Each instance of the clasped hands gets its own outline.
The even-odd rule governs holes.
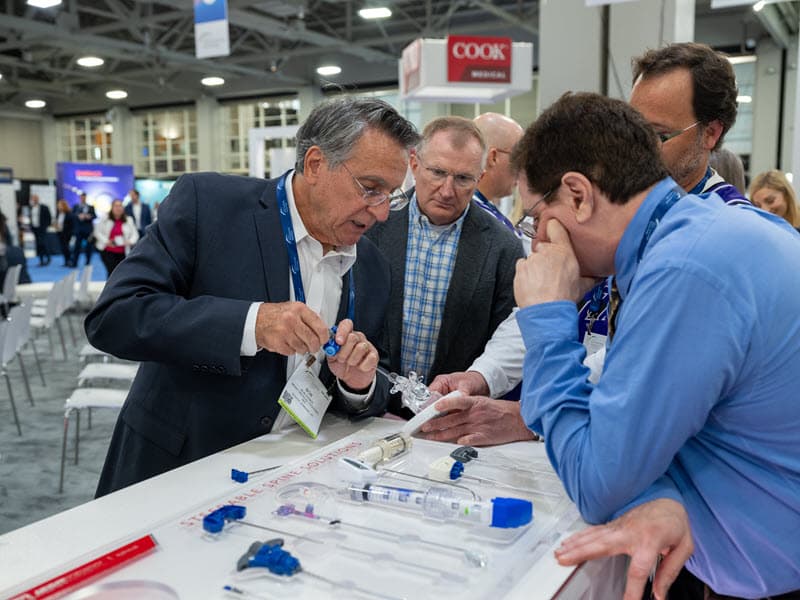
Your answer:
[[[316,354],[330,337],[330,332],[320,316],[302,302],[285,302],[283,303],[262,303],[259,308],[256,323],[256,342],[258,347],[286,356],[309,353]],[[357,392],[369,388],[375,376],[379,358],[376,348],[370,343],[362,332],[355,331],[353,323],[350,319],[344,319],[338,325],[334,340],[341,347],[335,356],[327,357],[328,365],[332,373],[351,390]]]

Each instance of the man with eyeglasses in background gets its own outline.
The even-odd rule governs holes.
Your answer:
[[[91,344],[121,358],[142,362],[117,422],[96,494],[100,496],[289,424],[289,418],[278,402],[292,383],[315,388],[314,407],[318,415],[330,408],[357,418],[385,413],[389,383],[374,376],[382,352],[378,343],[390,294],[389,268],[386,260],[363,233],[388,217],[391,205],[408,203],[400,188],[407,170],[409,151],[419,138],[413,126],[385,102],[375,99],[345,98],[317,105],[297,133],[296,167],[277,179],[265,180],[205,173],[185,175],[176,182],[148,233],[113,273],[85,325]],[[339,352],[325,359],[321,347],[329,341],[333,325]]]
[[[514,305],[512,285],[516,261],[524,256],[518,238],[497,220],[471,201],[484,169],[487,147],[481,132],[472,121],[459,117],[442,117],[432,121],[424,128],[421,141],[411,155],[410,164],[415,181],[408,208],[394,213],[367,234],[390,260],[392,291],[384,332],[391,370],[406,375],[412,370],[429,382],[438,374],[465,369],[481,352],[497,326],[509,315]],[[399,397],[390,398],[389,411],[400,416],[411,417],[412,412],[401,406]]]

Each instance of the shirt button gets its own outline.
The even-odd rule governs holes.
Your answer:
[[[270,429],[273,423],[273,419],[271,417],[267,416],[263,416],[260,420],[260,424],[266,429]]]

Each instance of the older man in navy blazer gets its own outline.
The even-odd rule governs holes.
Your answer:
[[[363,233],[377,221],[387,220],[390,200],[406,174],[409,148],[418,140],[413,126],[382,100],[348,98],[317,106],[299,131],[296,168],[278,179],[264,180],[213,174],[186,175],[180,178],[161,207],[158,220],[111,277],[96,306],[86,319],[87,336],[96,347],[142,364],[118,419],[97,492],[104,494],[268,432],[286,416],[277,402],[289,376],[328,341],[330,325],[339,325],[335,338],[342,350],[325,360],[319,377],[333,394],[332,409],[357,417],[379,415],[385,411],[388,385],[375,377],[381,352],[376,347],[389,296],[388,264]]]

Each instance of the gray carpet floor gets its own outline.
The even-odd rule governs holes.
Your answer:
[[[82,325],[83,314],[70,315],[77,342],[72,344],[67,323],[62,324],[67,350],[67,361],[63,358],[57,330],[53,336],[55,357],[51,352],[46,334],[35,341],[41,360],[46,386],[42,386],[30,344],[23,353],[23,361],[27,370],[35,405],[30,406],[17,358],[7,366],[10,377],[22,431],[21,438],[17,433],[5,383],[0,380],[0,535],[91,500],[94,493],[117,414],[116,410],[98,409],[92,410],[92,429],[88,428],[87,410],[81,411],[80,428],[79,465],[74,465],[74,451],[76,412],[71,415],[68,437],[64,492],[58,492],[64,417],[64,402],[77,385],[77,376],[83,366],[77,354],[86,342]]]

